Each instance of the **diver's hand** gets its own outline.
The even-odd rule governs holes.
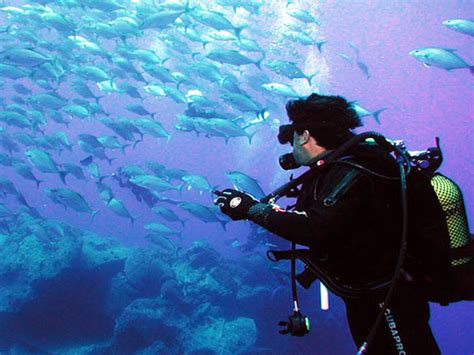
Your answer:
[[[248,218],[248,212],[250,208],[260,202],[249,194],[232,189],[227,189],[222,191],[214,191],[212,192],[218,196],[214,201],[214,204],[219,206],[222,212],[227,215],[233,220],[240,220]]]

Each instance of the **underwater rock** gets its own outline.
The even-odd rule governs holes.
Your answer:
[[[222,259],[216,251],[205,242],[201,241],[193,242],[189,249],[172,265],[172,267],[176,276],[176,280],[182,289],[183,299],[184,303],[197,305],[208,302],[214,302],[221,304],[226,301],[231,301],[235,298],[234,294],[237,292],[239,285],[234,281],[233,276],[226,270]]]
[[[180,339],[186,350],[185,353],[202,354],[218,354],[223,355],[240,353],[248,351],[254,346],[257,338],[257,329],[254,320],[250,318],[240,317],[230,321],[221,318],[213,319],[209,318],[205,323],[198,324],[194,327],[190,327],[181,335]]]
[[[173,349],[166,346],[163,342],[159,340],[154,343],[149,347],[145,349],[137,351],[133,354],[138,355],[152,355],[161,354],[174,355],[183,354]]]
[[[191,267],[198,268],[209,268],[217,266],[219,262],[219,254],[213,249],[209,246],[207,242],[203,241],[194,241],[184,255],[188,262]]]
[[[82,235],[82,232],[67,225],[48,220],[35,219],[23,213],[11,234],[0,236],[0,312],[18,312],[24,303],[34,298],[37,290],[44,288],[44,284],[57,277],[64,272],[71,272],[71,270],[93,270],[96,278],[98,272],[104,275],[112,275],[123,269],[123,263],[128,252],[115,241],[103,238],[90,233]]]
[[[83,245],[82,250],[81,267],[85,269],[91,269],[100,270],[104,272],[109,272],[113,274],[123,270],[125,259],[130,255],[130,249],[121,245],[115,240],[96,235],[96,234],[86,232],[82,237]]]
[[[176,279],[183,289],[184,303],[193,304],[195,305],[211,301],[214,301],[220,304],[228,301],[232,301],[235,297],[234,293],[235,289],[234,288],[230,288],[216,280],[210,272],[203,268],[194,268],[185,260],[181,259],[172,266],[176,276]]]
[[[143,350],[142,350],[135,352],[135,355],[147,355],[166,354],[171,355],[175,354],[179,354],[178,352],[174,351],[166,346],[162,341],[158,341],[155,343],[153,343],[153,345]]]
[[[90,233],[84,233],[68,225],[45,219],[40,219],[24,214],[20,214],[8,222],[13,232],[0,238],[0,328],[9,330],[5,333],[0,333],[1,350],[12,349],[19,346],[45,349],[79,339],[86,341],[103,341],[112,336],[115,315],[107,314],[105,305],[109,295],[111,278],[122,270],[128,251],[113,240],[109,240]]]
[[[167,279],[162,285],[160,291],[160,297],[169,302],[173,302],[177,304],[185,304],[185,295],[182,286],[174,279]]]
[[[0,312],[18,312],[25,303],[36,297],[37,289],[43,283],[59,275],[63,270],[73,268],[81,256],[82,244],[77,232],[68,228],[63,229],[65,237],[57,234],[49,233],[42,220],[37,220],[27,216],[21,216],[21,222],[7,235],[0,239]]]
[[[129,354],[155,346],[161,346],[158,342],[163,342],[165,347],[171,347],[179,353],[183,353],[181,349],[177,349],[176,340],[183,330],[188,328],[189,322],[188,317],[181,312],[175,307],[159,299],[138,299],[133,302],[126,308],[121,316],[116,321],[112,345],[110,347],[115,353],[122,354]]]
[[[123,272],[120,272],[112,278],[106,308],[107,313],[116,317],[120,316],[125,308],[132,302],[136,299],[140,297],[140,292],[135,289],[129,282],[127,278]]]
[[[126,277],[131,285],[140,293],[142,297],[156,297],[159,293],[162,283],[168,279],[174,278],[174,273],[170,266],[162,260],[162,255],[154,249],[149,249],[137,248],[132,250],[125,263],[124,272]]]

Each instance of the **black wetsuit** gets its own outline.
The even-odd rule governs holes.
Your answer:
[[[391,280],[399,254],[402,224],[401,219],[400,184],[398,180],[388,180],[377,177],[347,164],[339,162],[327,166],[314,180],[303,184],[294,211],[284,211],[278,208],[258,204],[249,211],[250,219],[276,234],[286,239],[308,247],[313,259],[323,265],[332,278],[346,284],[364,285],[371,282]],[[417,284],[399,281],[385,320],[381,323],[368,354],[438,354],[439,350],[429,327],[429,303]],[[386,289],[381,292],[354,298],[342,297],[346,305],[347,317],[353,338],[358,347],[362,345],[376,319],[379,309],[379,303],[384,300]],[[342,161],[358,164],[378,173],[393,177],[398,177],[398,168],[396,162],[384,151],[376,145],[363,144],[356,147]],[[353,174],[345,191],[336,195],[336,199],[328,199],[344,179]]]

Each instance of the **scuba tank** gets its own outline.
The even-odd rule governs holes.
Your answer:
[[[430,300],[446,305],[450,302],[454,302],[462,300],[474,300],[474,251],[472,238],[469,232],[469,228],[465,208],[463,196],[459,186],[453,181],[440,173],[436,173],[432,176],[430,181],[442,209],[449,237],[449,255],[447,269],[447,284],[434,287],[435,290],[431,296]]]

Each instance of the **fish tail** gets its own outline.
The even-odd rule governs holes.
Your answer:
[[[135,148],[137,144],[143,141],[143,139],[139,139],[134,142],[132,147]]]
[[[132,226],[133,226],[136,219],[142,217],[140,215],[133,217],[132,215],[130,218],[131,222]]]
[[[115,158],[110,158],[106,157],[107,162],[108,160],[109,165],[111,165],[113,160],[115,160]]]
[[[230,221],[227,221],[219,220],[219,222],[223,228],[225,232],[226,230],[227,232],[226,228],[226,224]]]
[[[99,214],[100,210],[94,210],[96,211],[92,211],[91,214],[91,223],[92,223],[94,219],[98,212]]]
[[[125,155],[126,154],[125,149],[126,148],[131,146],[131,144],[125,144],[123,145],[122,145],[120,149],[122,153],[123,154]]]
[[[261,62],[262,62],[264,58],[265,60],[265,58],[264,54],[260,59],[254,62],[254,63],[260,71],[261,70],[262,70],[261,66]]]
[[[59,171],[59,176],[62,182],[66,185],[67,185],[66,181],[66,177],[69,172],[65,171]]]
[[[252,143],[252,139],[257,132],[258,131],[256,131],[252,133],[248,135],[247,135],[249,142],[250,145]]]
[[[182,192],[182,188],[183,188],[185,184],[181,184],[177,186],[174,188],[178,191],[179,191],[181,197]]]
[[[246,28],[247,27],[249,26],[245,25],[242,25],[244,26],[239,26],[234,28],[234,30],[235,34],[239,41],[240,41],[240,37],[242,30]]]
[[[319,53],[323,52],[322,51],[322,46],[327,43],[327,41],[323,41],[325,40],[318,42],[316,43]]]
[[[185,11],[186,13],[191,11],[195,8],[194,7],[190,7],[189,0],[186,0],[185,9]]]
[[[382,108],[372,113],[372,115],[377,123],[380,124],[380,120],[379,117],[380,113],[386,110],[388,108]]]
[[[105,178],[110,177],[108,175],[104,175],[99,177],[99,182],[102,182]]]
[[[319,72],[317,72],[311,75],[306,77],[307,80],[310,87],[312,84],[311,82],[312,80]]]
[[[40,183],[44,182],[41,180],[35,180],[37,187],[38,190],[39,188]]]

